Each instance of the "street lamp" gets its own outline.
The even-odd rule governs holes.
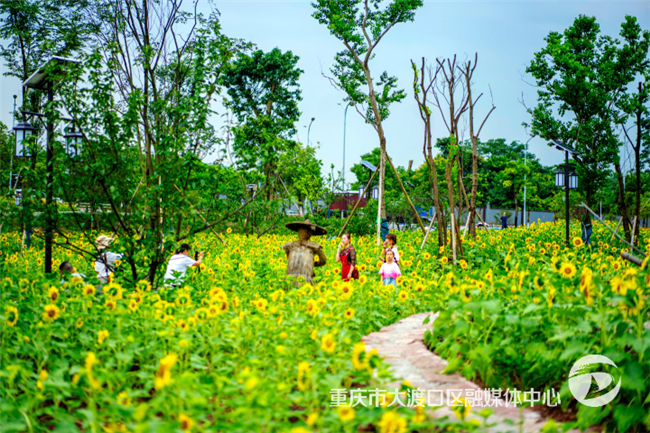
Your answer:
[[[526,212],[526,190],[527,178],[527,174],[525,171],[524,178],[524,203],[523,207],[524,215],[522,222],[524,224],[524,228],[527,228],[528,216]],[[527,157],[528,145],[529,141],[534,137],[530,137],[527,141],[525,145],[525,153],[524,151],[525,159],[525,166],[527,166]]]
[[[81,154],[83,145],[83,136],[81,132],[75,131],[73,126],[71,131],[68,131],[64,136],[66,143],[66,152],[72,159],[76,159]]]
[[[577,175],[574,173],[569,173],[570,166],[569,165],[569,154],[574,154],[575,150],[568,146],[554,142],[551,143],[559,150],[565,152],[565,165],[564,170],[558,169],[555,174],[555,186],[559,188],[565,187],[565,207],[566,229],[566,238],[567,248],[570,244],[569,208],[569,189],[577,189]]]
[[[53,222],[52,217],[53,187],[53,144],[54,126],[49,116],[47,126],[47,136],[46,171],[47,175],[46,186],[46,217],[45,240],[45,252],[44,269],[45,273],[51,273],[52,263]],[[42,90],[47,90],[48,98],[48,105],[53,104],[54,94],[54,83],[62,78],[63,68],[74,63],[78,63],[80,61],[57,56],[53,56],[31,76],[23,83],[23,87]]]
[[[15,139],[14,158],[28,158],[32,156],[29,147],[30,137],[35,134],[36,129],[28,122],[21,122],[13,127],[15,134]]]
[[[309,138],[311,125],[315,119],[315,117],[312,117],[308,128],[308,141],[307,145],[309,146],[310,144],[310,140]]]

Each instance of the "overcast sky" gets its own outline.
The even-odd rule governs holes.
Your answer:
[[[461,60],[478,52],[479,58],[473,91],[486,93],[477,106],[476,118],[481,120],[489,108],[489,84],[496,108],[481,133],[480,139],[501,138],[525,142],[529,138],[521,123],[530,120],[520,99],[530,106],[536,102],[536,92],[525,70],[535,52],[544,47],[544,38],[552,31],[562,32],[581,14],[596,17],[603,34],[618,37],[625,15],[635,15],[644,30],[650,29],[650,1],[425,1],[424,6],[416,12],[415,22],[395,26],[378,47],[371,69],[376,78],[385,70],[398,78],[398,84],[407,91],[407,98],[391,107],[391,116],[384,122],[388,153],[398,165],[406,166],[412,158],[416,167],[423,163],[422,148],[422,122],[413,96],[410,60],[420,61],[423,56],[430,62],[457,54]],[[329,73],[335,53],[343,49],[343,45],[311,16],[313,9],[308,1],[201,1],[200,9],[207,14],[215,7],[220,11],[223,31],[226,35],[251,41],[265,51],[278,47],[284,51],[290,50],[301,58],[298,65],[304,72],[300,80],[303,100],[300,104],[302,114],[298,126],[298,139],[307,142],[307,127],[311,118],[315,117],[309,138],[312,145],[319,146],[317,154],[323,162],[323,174],[329,173],[332,163],[337,171],[342,168],[344,123],[343,93],[332,87],[320,72]],[[347,128],[345,162],[348,182],[355,180],[348,174],[350,166],[359,161],[361,155],[378,146],[377,134],[351,107],[347,114]],[[0,88],[0,120],[11,127],[12,94],[21,94],[18,80],[3,76]],[[531,139],[529,148],[545,165],[558,164],[563,156],[540,139]],[[440,137],[448,135],[440,116],[434,111],[433,136]],[[7,69],[2,64],[0,71],[4,73]]]

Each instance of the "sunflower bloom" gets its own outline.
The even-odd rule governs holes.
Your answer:
[[[334,353],[336,345],[336,343],[332,334],[328,333],[322,337],[321,342],[321,349],[330,354]]]
[[[60,310],[57,306],[53,304],[49,304],[44,307],[45,312],[42,315],[43,320],[48,322],[52,322],[59,318],[60,316]]]
[[[172,352],[160,360],[159,370],[155,374],[155,389],[161,389],[165,386],[171,384],[171,370],[178,359],[177,355]]]
[[[576,274],[576,266],[569,262],[563,262],[560,266],[559,271],[561,275],[565,278],[571,278],[575,276]]]
[[[195,424],[195,422],[188,416],[184,414],[179,414],[178,419],[179,424],[180,422],[180,429],[185,432],[190,431],[192,430]]]
[[[17,308],[13,306],[8,306],[5,310],[6,324],[11,327],[15,326],[17,322],[19,317]]]
[[[407,420],[399,415],[396,411],[388,411],[383,414],[380,420],[377,425],[379,428],[380,433],[405,433],[407,430]]]
[[[98,335],[98,343],[101,345],[109,335],[109,331],[107,330],[101,330]]]
[[[311,379],[311,366],[309,362],[303,361],[298,364],[298,368],[297,381],[298,389],[302,391],[306,390],[309,387]]]
[[[346,406],[342,406],[344,407],[339,407],[337,410],[338,415],[341,420],[341,421],[345,422],[353,420],[355,417],[355,412],[354,408]]]
[[[352,360],[353,367],[357,370],[362,370],[368,368],[367,360],[365,344],[362,342],[358,342],[360,343],[355,344],[353,349]]]

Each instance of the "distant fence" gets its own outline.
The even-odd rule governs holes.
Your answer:
[[[517,223],[522,224],[521,218],[522,210],[520,209],[516,212],[512,209],[488,208],[485,207],[481,208],[477,208],[477,212],[486,224],[501,224],[501,216],[504,211],[508,216],[508,225],[515,225],[515,215],[517,218]],[[530,210],[527,209],[524,219],[528,224],[538,222],[554,222],[556,213],[548,211]],[[467,212],[465,212],[461,218],[461,223],[464,224],[467,220]]]

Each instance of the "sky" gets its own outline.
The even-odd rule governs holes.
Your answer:
[[[626,14],[636,16],[643,30],[650,30],[650,1],[428,1],[417,11],[414,21],[395,26],[380,43],[370,67],[375,79],[384,71],[398,78],[398,85],[408,93],[403,102],[391,105],[391,114],[383,123],[387,140],[387,151],[396,165],[405,166],[413,159],[415,168],[423,163],[423,125],[413,94],[411,60],[419,64],[424,56],[429,64],[436,59],[457,56],[461,61],[478,54],[478,65],[474,74],[473,93],[484,92],[475,110],[475,121],[481,121],[490,107],[490,88],[495,108],[480,134],[480,140],[504,138],[509,142],[517,140],[523,143],[530,138],[522,124],[530,120],[522,101],[529,107],[536,103],[536,92],[532,77],[524,72],[534,54],[544,46],[544,39],[551,31],[562,32],[580,15],[595,16],[601,27],[601,34],[617,37]],[[283,52],[289,50],[301,58],[297,65],[304,71],[300,80],[303,100],[298,104],[302,114],[297,126],[297,138],[306,144],[309,120],[315,118],[309,132],[309,143],[317,148],[317,157],[323,161],[323,174],[329,174],[333,163],[335,173],[343,167],[344,109],[344,93],[334,88],[322,74],[329,74],[335,54],[344,49],[342,43],[312,17],[313,9],[308,0],[287,1],[261,0],[214,1],[200,0],[199,11],[207,14],[216,8],[221,14],[222,31],[227,36],[245,39],[266,52],[278,46]],[[348,170],[361,156],[379,145],[377,133],[351,107],[347,113],[345,133],[345,167],[347,183],[355,180]],[[2,76],[0,90],[0,121],[10,126],[14,94],[20,95],[20,81]],[[529,151],[537,156],[544,166],[561,163],[564,155],[550,146],[542,139],[534,138],[529,141]],[[449,135],[440,115],[433,111],[433,138]],[[1,64],[0,73],[7,69]]]

